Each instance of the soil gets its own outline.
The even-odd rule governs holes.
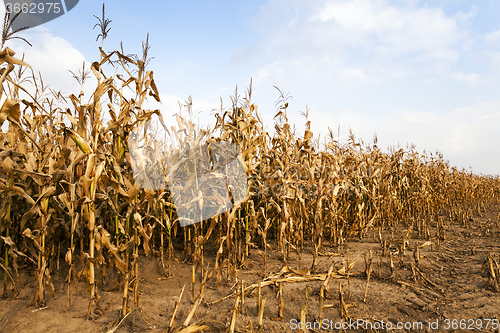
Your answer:
[[[362,238],[352,239],[341,249],[331,248],[327,241],[317,256],[316,269],[311,271],[314,249],[311,245],[305,246],[300,256],[292,249],[285,265],[281,251],[267,251],[268,257],[264,264],[263,257],[253,250],[245,268],[235,270],[236,284],[234,278],[227,279],[225,268],[221,282],[216,286],[216,276],[207,281],[203,298],[190,323],[208,326],[201,332],[223,332],[229,329],[236,297],[228,297],[243,280],[246,287],[270,277],[295,279],[299,281],[282,283],[283,313],[279,317],[279,284],[275,283],[261,287],[261,297],[266,299],[264,308],[262,332],[452,332],[500,332],[500,292],[496,291],[489,273],[488,256],[493,264],[500,263],[500,207],[468,220],[467,226],[455,221],[444,221],[444,239],[440,240],[436,237],[436,222],[431,229],[431,238],[419,237],[413,231],[404,242],[404,226],[392,235],[384,232],[383,238],[387,240],[385,252],[376,232],[370,232]],[[98,284],[102,314],[88,318],[88,302],[85,279],[71,287],[71,307],[67,310],[67,296],[66,273],[62,258],[60,271],[51,274],[56,298],[48,296],[44,307],[38,308],[33,304],[36,289],[34,273],[21,268],[17,277],[17,296],[9,291],[0,298],[0,332],[166,332],[182,287],[186,285],[177,313],[176,328],[180,328],[194,304],[191,292],[191,264],[182,262],[182,252],[178,251],[171,268],[172,276],[168,278],[158,272],[156,257],[140,256],[139,307],[120,322],[120,313],[122,305],[122,288],[111,290],[117,279],[110,275],[107,280]],[[254,332],[258,332],[257,288],[249,288],[235,320],[235,332],[250,332],[249,322]],[[320,291],[325,275],[333,264],[332,276],[324,294],[323,321],[319,321]],[[372,254],[371,272],[367,290],[367,266],[370,250]],[[195,297],[199,294],[201,270],[197,269]],[[215,256],[205,254],[205,262],[212,267]],[[301,309],[305,315],[306,329],[300,325]],[[341,311],[342,303],[347,311],[342,322]],[[321,280],[303,281],[299,280],[316,277]],[[391,274],[390,256],[393,260],[394,268]],[[421,246],[417,255],[414,250],[416,246]]]

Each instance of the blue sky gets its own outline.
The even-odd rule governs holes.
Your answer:
[[[326,136],[329,126],[336,133],[340,124],[341,139],[345,140],[350,127],[357,137],[369,143],[377,133],[380,148],[413,143],[418,151],[441,151],[452,165],[485,174],[500,174],[500,19],[500,0],[456,1],[320,0],[279,0],[241,1],[105,1],[107,18],[111,19],[109,37],[104,42],[104,50],[109,51],[119,48],[122,40],[126,53],[141,53],[141,44],[149,31],[152,59],[148,69],[153,70],[163,103],[159,107],[166,118],[178,111],[177,103],[192,95],[195,109],[202,111],[202,124],[211,121],[210,110],[219,107],[221,97],[227,106],[236,86],[243,95],[253,77],[253,100],[258,106],[268,131],[272,131],[275,102],[279,96],[275,86],[292,96],[288,113],[290,121],[297,125],[298,133],[302,136],[305,120],[300,114],[308,107],[314,133]],[[81,1],[74,9],[60,18],[20,34],[33,44],[32,48],[20,41],[7,42],[7,46],[19,53],[25,53],[25,59],[54,89],[74,93],[78,92],[78,86],[67,70],[78,71],[84,59],[87,64],[98,59],[97,29],[91,29],[98,22],[93,15],[101,16],[102,1]]]

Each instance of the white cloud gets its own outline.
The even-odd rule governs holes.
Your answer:
[[[485,59],[483,63],[488,64],[488,74],[492,75],[493,74],[497,80],[500,76],[500,52],[489,49],[482,51],[482,58]]]
[[[310,76],[333,77],[341,84],[343,79],[352,80],[352,67],[362,72],[363,81],[376,82],[394,79],[394,72],[398,78],[404,73],[427,72],[435,75],[446,74],[459,60],[462,52],[473,44],[469,27],[478,10],[474,6],[470,11],[449,15],[441,8],[427,7],[417,7],[414,3],[393,5],[384,0],[361,0],[347,1],[329,0],[315,1],[299,0],[286,2],[282,0],[270,0],[259,12],[255,20],[262,37],[260,43],[264,43],[266,51],[259,54],[266,63],[261,65],[260,71],[272,77],[270,70],[292,73],[296,76],[312,77]],[[279,7],[279,15],[274,16],[268,13]]]
[[[344,71],[345,76],[347,77],[351,77],[364,81],[367,79],[367,75],[365,74],[363,70],[358,69],[354,68],[345,68]]]
[[[500,54],[483,41],[494,43],[500,40],[500,31],[483,36],[477,33],[476,18],[479,8],[465,4],[460,11],[451,12],[449,8],[457,8],[457,3],[447,7],[443,2],[428,4],[412,0],[401,2],[382,0],[320,0],[316,1],[296,0],[268,0],[253,22],[262,36],[256,43],[263,52],[254,54],[259,61],[254,77],[258,92],[263,93],[269,102],[276,96],[270,87],[275,85],[297,97],[293,104],[296,108],[309,103],[311,111],[309,115],[314,133],[326,135],[330,126],[336,133],[337,125],[341,126],[342,137],[346,140],[349,127],[366,142],[371,142],[374,132],[379,136],[379,148],[409,143],[415,143],[419,151],[441,151],[451,164],[467,168],[471,165],[476,172],[500,174],[500,148],[485,144],[489,142],[500,142],[500,135],[493,125],[499,123],[500,101],[488,94],[500,82]],[[299,126],[299,135],[303,130],[304,120],[290,110],[288,119]],[[492,102],[478,103],[481,99]],[[272,115],[272,110],[268,108],[267,112]]]
[[[16,57],[21,58],[23,53],[26,62],[32,67],[35,74],[38,78],[38,72],[40,72],[45,85],[50,85],[51,88],[57,91],[61,90],[64,92],[78,94],[80,86],[68,70],[71,70],[76,73],[82,68],[82,64],[85,60],[84,56],[67,41],[62,38],[53,36],[50,31],[42,27],[35,27],[25,32],[22,36],[30,42],[34,47],[31,47],[23,41],[14,39],[5,44],[16,52]],[[86,64],[87,68],[90,64],[87,60]]]
[[[482,76],[476,73],[468,73],[468,74],[461,72],[455,72],[451,75],[454,79],[468,83],[477,83],[480,79],[481,77]]]
[[[275,76],[279,75],[280,69],[281,66],[279,62],[274,62],[274,63],[266,65],[258,69],[256,74],[254,77],[255,82],[258,82],[263,80],[267,78],[271,75]]]
[[[403,146],[411,143],[415,144],[418,151],[434,152],[439,150],[450,163],[461,168],[472,166],[474,172],[488,174],[500,174],[500,146],[493,143],[500,142],[500,133],[497,129],[497,125],[500,121],[500,100],[459,108],[444,114],[433,112],[402,110],[384,115],[363,115],[347,110],[340,110],[333,113],[317,109],[310,113],[310,118],[313,132],[327,134],[329,125],[337,134],[337,126],[341,125],[341,139],[346,141],[349,127],[353,129],[355,136],[362,139],[366,143],[372,143],[373,134],[377,133],[380,148],[385,149],[389,146],[395,146],[398,142]]]
[[[500,42],[500,29],[498,30],[496,30],[485,35],[484,36],[484,40],[488,43],[492,44],[496,44]]]

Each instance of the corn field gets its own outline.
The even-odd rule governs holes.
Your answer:
[[[0,96],[1,100],[0,123],[8,131],[0,133],[0,225],[1,265],[4,293],[16,293],[16,274],[21,267],[35,271],[36,287],[35,305],[41,306],[50,302],[48,295],[54,293],[53,274],[63,266],[67,268],[67,299],[71,307],[71,286],[84,278],[87,284],[88,316],[96,316],[103,311],[100,303],[102,282],[112,276],[120,281],[123,298],[121,314],[125,316],[138,306],[141,273],[138,263],[139,256],[153,256],[157,260],[159,273],[170,277],[176,248],[182,252],[183,259],[205,274],[205,281],[231,279],[238,268],[245,266],[254,253],[266,259],[269,251],[279,251],[285,265],[291,251],[301,252],[307,246],[313,246],[316,252],[329,248],[339,252],[349,240],[373,232],[384,242],[382,234],[404,228],[413,232],[421,239],[432,239],[431,225],[444,216],[468,225],[472,216],[500,203],[500,177],[475,174],[452,166],[439,154],[418,153],[413,147],[383,150],[378,147],[376,137],[372,144],[366,144],[351,133],[347,142],[340,142],[332,132],[323,140],[315,139],[306,114],[305,133],[295,133],[287,117],[288,105],[287,96],[280,91],[273,133],[266,132],[257,107],[253,102],[251,83],[243,98],[236,93],[231,99],[232,106],[218,110],[214,129],[198,128],[191,118],[192,104],[190,98],[175,117],[164,119],[160,111],[145,108],[147,98],[161,101],[152,70],[147,69],[149,44],[145,41],[142,56],[126,55],[123,50],[108,52],[99,46],[100,58],[92,63],[88,72],[84,68],[75,78],[83,85],[91,74],[98,80],[92,96],[86,98],[81,91],[64,96],[60,93],[46,94],[44,85],[29,66],[29,59],[23,59],[7,46],[0,51]],[[241,200],[232,200],[232,208],[199,223],[186,223],[178,217],[168,177],[183,158],[176,148],[229,142],[239,148],[248,186]],[[168,185],[160,189],[139,186],[134,175],[138,162],[133,158],[130,136],[138,128],[154,120],[170,137],[171,143],[153,136],[146,138],[150,147],[162,149],[166,163],[156,170],[155,180]],[[209,201],[199,196],[196,203],[200,208]],[[212,256],[213,265],[207,265],[207,255]],[[196,184],[190,182],[196,197]]]

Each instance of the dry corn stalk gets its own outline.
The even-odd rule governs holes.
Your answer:
[[[434,233],[431,221],[437,220],[437,242],[445,239],[444,215],[468,225],[472,216],[500,203],[500,178],[496,176],[480,176],[450,166],[441,154],[420,154],[412,147],[383,151],[377,147],[376,137],[373,144],[365,144],[350,134],[347,142],[343,142],[331,132],[322,145],[314,136],[306,113],[305,132],[296,134],[287,117],[288,97],[280,91],[274,133],[266,132],[257,107],[252,101],[252,85],[242,98],[236,91],[229,108],[220,107],[214,130],[198,129],[192,117],[193,101],[189,98],[181,109],[187,109],[188,114],[179,112],[167,127],[159,110],[148,110],[147,97],[160,100],[153,73],[147,69],[149,44],[147,39],[141,56],[130,56],[121,51],[106,52],[100,47],[100,57],[87,70],[97,78],[97,85],[91,97],[85,101],[81,90],[68,96],[56,92],[49,98],[43,80],[33,77],[27,79],[24,70],[30,67],[6,47],[0,51],[0,97],[5,98],[0,109],[0,127],[8,121],[8,132],[0,131],[0,232],[3,249],[4,291],[20,256],[37,271],[37,303],[44,304],[46,288],[51,289],[51,273],[57,266],[58,258],[50,253],[60,244],[68,249],[65,257],[68,268],[68,307],[71,281],[85,275],[89,288],[89,315],[99,311],[97,281],[105,281],[105,264],[111,264],[123,286],[122,317],[129,315],[129,287],[134,289],[134,307],[139,306],[139,254],[160,253],[159,266],[168,277],[174,255],[174,245],[186,241],[185,258],[196,267],[199,263],[204,272],[204,247],[211,246],[217,250],[214,268],[203,279],[235,276],[236,269],[247,262],[254,251],[266,261],[268,248],[281,250],[285,264],[291,250],[300,253],[312,238],[316,257],[327,242],[341,250],[350,236],[363,236],[374,227],[383,245],[382,230],[397,232],[402,223],[411,222],[419,237],[430,238]],[[172,189],[177,185],[166,181],[175,166],[185,165],[192,172],[192,165],[180,163],[184,157],[177,148],[187,149],[205,144],[221,145],[223,141],[239,147],[248,183],[247,196],[238,204],[236,188],[225,182],[227,198],[214,198],[214,202],[232,201],[232,209],[193,226],[181,228],[183,221],[177,214]],[[275,283],[322,280],[326,289],[330,278],[344,277],[349,268],[334,273],[331,268],[327,274],[284,274],[244,288],[244,292]],[[141,188],[136,180],[140,162],[150,171],[152,185],[165,184],[165,188]],[[212,200],[199,194],[195,177],[186,189],[196,199],[197,213]],[[488,262],[490,283],[498,283],[498,271],[493,258]],[[146,128],[143,140],[134,147],[132,137],[139,128]],[[84,63],[81,74],[75,76],[82,87],[87,75]],[[100,22],[101,36],[105,38],[108,21],[103,17]],[[171,141],[161,138],[159,129],[164,129]],[[391,272],[395,273],[392,253],[389,248]],[[134,151],[143,151],[142,159],[134,158]],[[264,304],[259,301],[256,307],[261,314]],[[406,243],[404,239],[399,253],[404,254]],[[204,218],[193,213],[188,219]],[[168,259],[164,258],[165,236]],[[413,256],[418,263],[417,247]]]

